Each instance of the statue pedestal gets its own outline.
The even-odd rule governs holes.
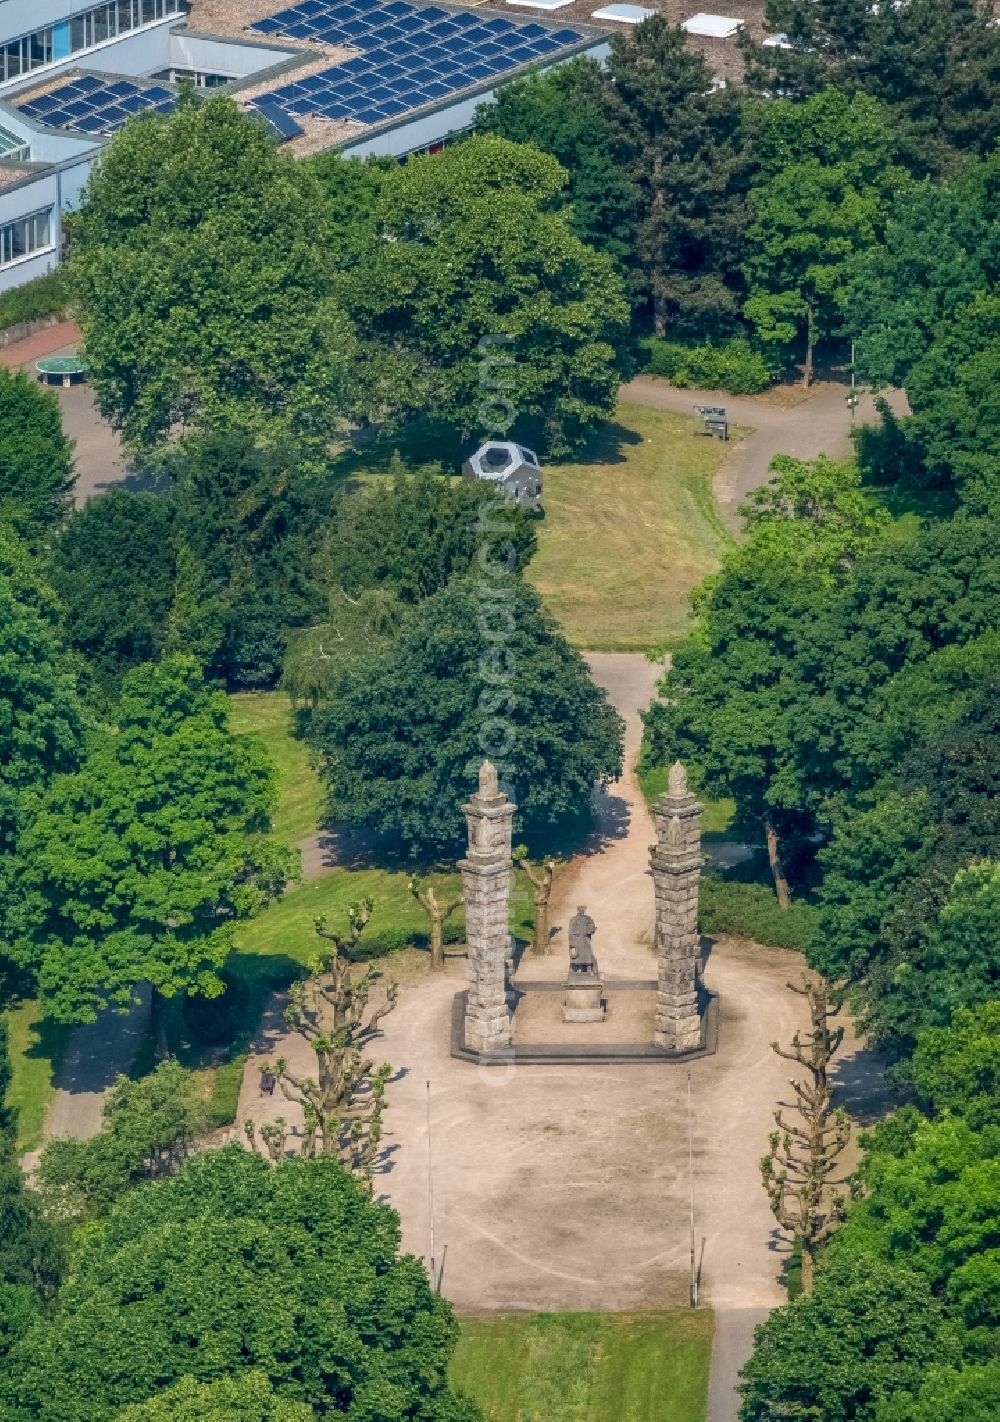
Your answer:
[[[563,1022],[569,1023],[592,1022],[603,1022],[606,1017],[606,1005],[603,994],[603,982],[598,978],[585,975],[572,974],[566,979],[562,1018]]]

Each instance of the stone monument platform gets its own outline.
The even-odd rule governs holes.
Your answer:
[[[509,1046],[493,1052],[476,1052],[465,1045],[466,992],[457,993],[453,1002],[450,1056],[478,1064],[553,1065],[613,1064],[662,1065],[692,1060],[715,1053],[718,1034],[718,996],[705,992],[705,1004],[701,1016],[701,1036],[697,1045],[674,1051],[652,1042],[657,1005],[657,980],[604,980],[603,988],[609,1011],[603,1021],[565,1022],[562,1014],[566,980],[536,981],[519,986],[515,978],[516,1007],[512,1015],[512,1038]]]

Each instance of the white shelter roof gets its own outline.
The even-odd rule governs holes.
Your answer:
[[[743,19],[700,12],[682,23],[682,28],[690,34],[701,37],[724,39],[733,37],[744,24]]]

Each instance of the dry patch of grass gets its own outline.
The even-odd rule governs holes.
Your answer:
[[[546,466],[544,473],[544,518],[539,525],[539,550],[527,573],[572,642],[589,650],[636,650],[671,643],[684,633],[689,620],[688,593],[703,577],[717,568],[730,539],[716,509],[711,490],[712,478],[726,452],[720,443],[695,432],[694,421],[676,413],[626,405],[619,410],[619,421],[603,430],[580,462]]]

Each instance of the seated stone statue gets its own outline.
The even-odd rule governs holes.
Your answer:
[[[579,906],[569,925],[569,941],[570,973],[585,974],[598,977],[597,961],[593,951],[591,940],[596,930],[596,924],[588,914],[584,906]]]

